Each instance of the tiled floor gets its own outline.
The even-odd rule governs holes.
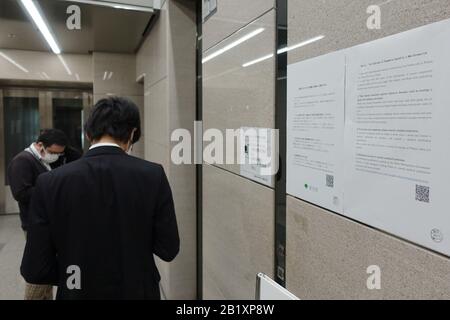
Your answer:
[[[24,291],[24,281],[19,272],[19,268],[25,243],[24,233],[20,227],[19,215],[0,216],[0,300],[11,299],[23,299]]]

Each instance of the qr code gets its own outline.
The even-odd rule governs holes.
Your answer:
[[[326,186],[332,188],[334,187],[334,176],[332,175],[327,174],[326,177]]]
[[[416,185],[416,192],[415,199],[418,201],[429,203],[430,188],[428,186]]]

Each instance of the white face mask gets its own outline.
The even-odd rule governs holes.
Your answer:
[[[45,163],[50,164],[55,162],[59,159],[59,155],[57,154],[51,154],[44,150],[45,155],[41,158]]]

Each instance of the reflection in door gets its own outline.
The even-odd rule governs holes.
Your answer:
[[[80,99],[72,99],[55,98],[53,101],[53,120],[54,128],[59,129],[65,132],[68,137],[70,145],[75,148],[79,151],[83,150],[83,140],[82,136],[83,132],[82,128],[83,108],[83,101]]]
[[[8,166],[13,157],[30,145],[30,144],[37,139],[39,132],[39,102],[38,98],[22,97],[4,97],[4,109],[5,157],[5,165]]]

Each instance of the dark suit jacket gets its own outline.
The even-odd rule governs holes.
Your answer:
[[[36,181],[39,175],[48,171],[40,161],[35,158],[32,154],[26,151],[23,151],[16,155],[9,165],[7,171],[7,175],[8,183],[10,186],[12,194],[15,200],[18,201],[20,213],[21,222],[23,230],[27,230],[28,224],[29,208],[32,196]]]
[[[66,146],[64,152],[64,154],[59,157],[57,161],[51,164],[50,165],[52,169],[55,169],[69,163],[77,160],[81,158],[83,154],[78,150],[75,148],[71,146]]]
[[[31,205],[30,215],[31,221],[21,268],[21,273],[27,282],[35,284],[53,284],[58,285],[57,299],[159,299],[159,274],[155,264],[153,253],[166,261],[174,259],[179,250],[179,238],[171,190],[166,176],[161,166],[128,155],[117,147],[99,147],[88,151],[83,158],[43,175],[38,178]],[[81,290],[73,287],[77,284],[75,268],[79,268]]]

